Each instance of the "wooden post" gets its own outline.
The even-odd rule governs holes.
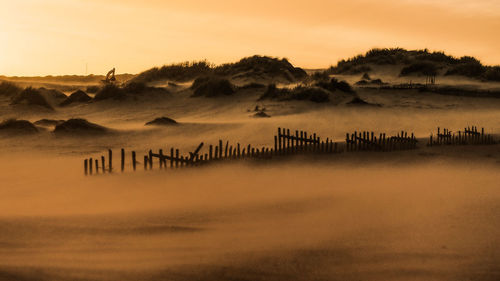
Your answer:
[[[231,158],[232,158],[232,157],[233,153],[232,155],[233,148],[231,145],[229,148],[228,157]],[[226,149],[227,151],[227,147],[226,145]]]
[[[179,166],[179,149],[176,149],[175,154],[175,168],[178,168]]]
[[[251,156],[254,157],[255,155],[255,148],[251,148]]]
[[[223,156],[223,144],[222,140],[219,140],[219,153],[218,157],[220,160]]]
[[[88,175],[88,159],[85,159],[84,162],[84,174],[87,175]]]
[[[121,172],[123,172],[125,167],[125,152],[123,148],[121,150]]]
[[[162,149],[159,149],[159,168],[162,169],[163,167],[163,163],[164,159],[163,157],[163,153]]]
[[[304,141],[304,131],[300,131],[300,150],[303,151]]]
[[[102,169],[102,173],[105,173],[106,169],[105,168],[105,157],[103,156],[101,156]]]
[[[137,165],[136,156],[136,152],[134,151],[132,151],[132,158],[133,170],[136,171],[136,163]]]
[[[171,148],[170,153],[170,168],[173,168],[174,166],[174,148]]]
[[[95,171],[97,175],[99,172],[99,163],[98,159],[95,159]]]
[[[213,147],[211,144],[209,147],[209,160],[212,160],[213,156]]]
[[[282,152],[282,141],[281,128],[278,128],[278,146],[279,152]]]
[[[93,158],[89,158],[89,174],[92,175],[93,173]]]
[[[228,151],[229,141],[227,141],[225,147],[224,159],[225,158],[229,157],[228,156]]]
[[[299,151],[300,143],[299,131],[297,129],[295,132],[295,152],[298,152]]]
[[[148,161],[149,159],[149,167],[152,171],[153,167],[153,155],[152,150],[149,150]]]
[[[237,143],[237,157],[240,158],[241,156],[240,143]]]
[[[218,159],[219,157],[219,146],[216,146],[215,149],[215,159]]]
[[[147,170],[148,164],[148,160],[149,162],[148,157],[146,154],[144,157],[144,170]]]
[[[112,171],[112,150],[110,149],[108,149],[108,162],[109,162],[108,167],[110,174]]]

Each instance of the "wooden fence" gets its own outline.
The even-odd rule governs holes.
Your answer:
[[[441,128],[437,127],[437,134],[435,135],[431,134],[428,142],[428,146],[445,145],[489,145],[498,143],[494,139],[492,135],[486,134],[484,128],[479,132],[476,126],[466,128],[462,131],[453,132],[445,128],[441,132]]]
[[[417,146],[417,141],[413,133],[410,135],[406,132],[403,131],[396,136],[392,136],[386,137],[386,134],[384,133],[379,134],[379,137],[375,136],[374,132],[368,132],[355,132],[351,134],[347,133],[346,136],[346,151],[389,151],[400,150],[415,149]]]
[[[232,144],[228,141],[220,141],[215,145],[205,145],[202,141],[192,152],[182,155],[179,149],[173,147],[165,150],[159,149],[157,153],[150,150],[143,158],[143,163],[139,162],[135,151],[130,151],[130,165],[133,171],[137,170],[137,164],[143,164],[144,170],[151,170],[157,165],[159,169],[172,169],[193,166],[198,166],[224,160],[224,161],[242,159],[267,159],[285,156],[311,153],[326,154],[360,151],[391,151],[416,149],[418,142],[414,134],[403,131],[394,136],[386,136],[385,132],[376,136],[374,132],[355,132],[351,134],[347,133],[345,142],[339,143],[327,138],[323,140],[315,133],[310,133],[302,131],[278,128],[277,133],[274,137],[274,147],[255,147],[249,144],[245,146],[238,143]],[[470,127],[456,133],[454,133],[446,129],[441,133],[440,127],[436,136],[431,135],[428,144],[429,146],[440,145],[493,144],[497,143],[492,136],[484,133],[484,128],[479,133],[476,127]],[[107,163],[104,154],[97,158],[89,158],[84,160],[84,171],[86,175],[113,172],[113,150],[108,150]],[[126,165],[126,154],[123,147],[120,152],[120,171],[124,172]],[[206,148],[204,152],[201,151]]]

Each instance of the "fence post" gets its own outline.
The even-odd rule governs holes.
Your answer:
[[[148,162],[148,157],[146,154],[144,157],[144,170],[147,170]]]
[[[227,141],[225,147],[224,159],[225,158],[229,157],[228,156],[228,151],[229,141]]]
[[[159,168],[162,169],[163,165],[163,153],[162,149],[159,149]]]
[[[240,143],[237,143],[237,157],[240,158],[241,156]]]
[[[109,162],[108,167],[110,174],[112,171],[112,150],[110,149],[108,149],[108,162]]]
[[[92,175],[93,173],[93,158],[89,158],[89,174]]]
[[[223,156],[223,144],[222,140],[219,140],[219,152],[218,150],[219,154],[218,157],[220,160]]]
[[[179,149],[176,149],[175,154],[176,152],[175,159],[175,168],[178,168],[179,166]]]
[[[125,152],[123,148],[121,150],[121,172],[125,171],[124,170],[125,164]]]
[[[133,170],[136,171],[136,162],[137,164],[136,159],[136,152],[134,151],[132,151],[132,158]]]
[[[103,156],[101,156],[102,170],[103,174],[104,174],[106,170],[105,167],[105,157]]]
[[[97,175],[99,172],[99,163],[98,159],[95,159],[95,171]]]
[[[153,155],[152,150],[149,150],[148,156],[149,164],[149,169],[152,170],[153,168]]]
[[[84,174],[87,175],[88,175],[88,159],[85,159],[84,162]]]

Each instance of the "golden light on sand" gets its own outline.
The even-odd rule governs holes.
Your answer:
[[[130,0],[122,1],[108,0],[100,1],[22,0],[18,1],[2,1],[0,12],[0,33],[2,40],[0,47],[0,75],[31,75],[103,73],[115,66],[119,72],[136,73],[152,66],[181,61],[206,59],[215,63],[234,61],[242,57],[257,54],[288,57],[295,65],[311,68],[327,67],[341,58],[349,57],[374,47],[428,48],[434,50],[444,50],[457,56],[474,55],[487,64],[500,64],[500,55],[497,50],[500,45],[499,36],[492,36],[492,32],[500,29],[500,9],[498,1],[481,0],[443,1],[385,0],[378,1],[356,0],[347,2],[315,0],[307,1],[201,1],[197,0],[181,1],[142,1]]]

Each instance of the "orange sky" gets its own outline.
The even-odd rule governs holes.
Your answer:
[[[376,47],[428,48],[432,50],[443,50],[456,56],[469,55],[475,56],[487,64],[500,64],[500,0],[333,0],[283,1],[255,0],[251,1],[189,0],[178,1],[162,0],[0,0],[0,39],[0,75],[84,74],[88,63],[88,73],[104,74],[114,66],[119,73],[136,73],[151,67],[181,61],[206,59],[215,63],[231,62],[245,56],[257,54],[289,58],[296,65],[309,68],[327,67],[342,58],[349,57]]]

